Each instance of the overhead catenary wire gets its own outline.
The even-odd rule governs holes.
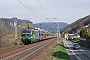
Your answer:
[[[43,8],[40,0],[39,1],[40,5],[44,16],[45,16]]]
[[[10,12],[5,9],[1,7],[0,6],[1,11],[0,12],[1,12],[8,15],[12,17],[15,17],[11,14],[10,13]]]
[[[1,7],[0,8],[1,9],[7,12],[9,11],[7,11]]]
[[[53,23],[54,23],[51,19],[50,21],[51,17],[50,19],[45,17],[45,15],[42,5],[40,0],[39,1],[43,14],[45,19]],[[52,19],[57,19],[55,18],[54,18]],[[56,22],[55,24],[57,25]]]
[[[25,2],[26,5],[32,10],[38,14],[42,17],[39,13],[34,10],[25,0],[22,1]]]
[[[48,18],[46,18],[40,0],[39,0],[39,2],[41,6],[41,9],[42,9],[43,13],[44,16],[40,15],[38,12],[35,11],[25,0],[22,1],[27,5],[28,7],[30,7],[28,8],[29,10],[32,9],[34,12],[36,12],[37,14],[39,14],[40,16],[49,21],[48,21],[53,22],[53,21],[50,20]],[[19,0],[20,1],[20,0]],[[30,8],[30,9],[29,8]]]
[[[38,16],[33,13],[26,5],[19,0],[18,0],[24,7],[32,13],[40,20],[41,20]]]
[[[44,16],[45,18],[46,19],[51,22],[54,22],[45,17],[44,11],[40,0],[39,1],[40,5]]]
[[[45,17],[45,15],[42,5],[40,0],[39,1],[43,14],[45,19],[51,22],[53,22],[53,21]],[[56,19],[55,17],[54,19]]]
[[[42,10],[44,15],[44,18],[51,22],[54,22],[52,21],[47,18],[45,18],[45,15],[41,4],[40,0],[39,0],[41,7]],[[26,3],[24,4],[27,4],[30,8],[31,9],[35,12],[38,13],[32,8],[31,8],[29,4],[24,0],[22,1]],[[41,16],[39,13],[38,14]]]
[[[26,5],[30,7],[30,9],[31,9],[35,11],[36,12],[33,8],[31,8],[31,6],[24,0],[22,1],[26,3],[24,4],[28,4]]]
[[[8,10],[7,12],[6,10],[2,8],[2,10],[6,11],[6,12],[0,11],[1,12],[13,17],[14,17],[14,16],[8,13]],[[25,7],[37,17],[30,9],[19,0],[18,0],[20,3],[24,5],[24,7]],[[51,22],[53,22],[53,21],[47,18],[44,18]],[[39,0],[42,10],[43,11],[43,10],[40,0]],[[30,7],[24,0],[23,1]],[[35,11],[32,7],[31,9],[33,9]],[[1,7],[0,6],[0,8],[1,8]],[[44,13],[45,12],[43,12],[43,13]],[[40,18],[40,20],[41,20],[41,19]]]
[[[42,20],[36,15],[34,14],[36,13],[34,13],[24,4],[19,0],[18,1],[31,12],[39,19]],[[14,16],[8,13],[9,12],[4,9],[0,7],[0,8],[5,11],[7,12],[0,11],[1,12],[10,16],[14,17]],[[45,16],[42,6],[40,0],[39,1],[44,15]],[[45,19],[51,22],[54,22],[50,20],[44,17]],[[23,1],[30,7],[24,0]],[[32,7],[31,9],[35,11]],[[39,12],[38,14],[40,15]],[[42,16],[42,15],[41,14],[41,16]]]
[[[7,12],[0,11],[1,12],[10,16],[15,17],[12,15]]]
[[[36,11],[24,0],[22,0],[28,7],[39,15],[39,16],[43,17],[45,17],[41,15]],[[43,21],[43,20],[42,19],[42,21]]]

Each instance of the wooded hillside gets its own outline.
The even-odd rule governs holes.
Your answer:
[[[81,29],[87,25],[90,25],[90,15],[87,16],[83,18],[81,18],[76,21],[72,23],[68,26],[62,29],[61,28],[61,32],[74,33],[80,32]]]

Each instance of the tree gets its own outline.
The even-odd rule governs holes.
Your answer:
[[[65,33],[65,32],[62,32],[62,36],[64,39]]]
[[[90,34],[89,36],[88,29],[87,28],[83,28],[80,32],[80,36],[83,38],[89,38]]]
[[[0,48],[2,44],[1,38],[2,40],[2,37],[7,35],[8,34],[8,30],[6,29],[5,24],[4,22],[0,20]]]

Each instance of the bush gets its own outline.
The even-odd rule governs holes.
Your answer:
[[[80,39],[79,38],[75,38],[71,40],[72,42],[76,43],[80,43]]]

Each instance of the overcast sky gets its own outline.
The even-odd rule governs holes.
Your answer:
[[[17,0],[0,0],[0,17],[10,18],[15,17],[19,18],[20,19],[27,19],[31,18],[31,21],[34,23],[47,22],[51,22],[45,19],[46,18],[58,18],[56,19],[49,19],[52,20],[54,22],[65,22],[70,24],[70,23],[74,22],[74,21],[79,19],[80,18],[84,17],[90,14],[90,0],[19,0],[26,6],[24,6]],[[41,6],[40,4],[41,1]],[[6,14],[8,13],[9,15]],[[41,7],[42,5],[42,9]],[[5,13],[2,13],[3,12]]]

